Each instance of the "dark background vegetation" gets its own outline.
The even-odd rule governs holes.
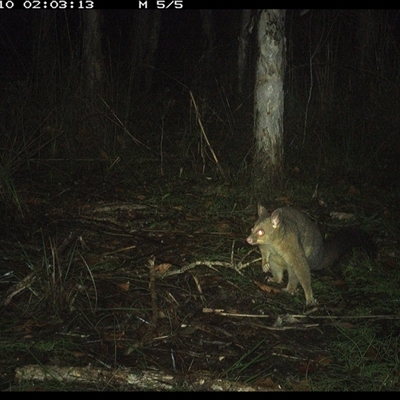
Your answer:
[[[252,383],[270,377],[269,386],[293,389],[299,381],[307,389],[399,389],[399,324],[396,320],[323,326],[311,332],[273,333],[243,322],[244,326],[200,314],[203,306],[269,314],[271,318],[285,312],[301,313],[302,300],[258,292],[252,280],[263,280],[259,265],[244,270],[248,280],[223,268],[212,278],[200,268],[206,303],[190,275],[181,274],[158,281],[158,306],[169,318],[157,320],[149,292],[147,262],[153,254],[161,265],[181,267],[199,259],[239,262],[250,249],[243,242],[256,217],[250,189],[253,139],[253,77],[257,50],[254,30],[249,48],[244,90],[237,92],[237,55],[241,10],[216,10],[212,13],[215,41],[210,48],[198,10],[161,11],[161,24],[154,62],[150,65],[137,58],[135,27],[141,17],[136,10],[101,10],[102,58],[105,74],[95,99],[88,93],[82,56],[84,11],[43,11],[10,10],[0,12],[0,137],[1,295],[2,389],[14,387],[13,369],[27,363],[77,365],[100,364],[169,370],[185,374],[192,369],[208,370],[212,375]],[[378,259],[360,267],[354,259],[346,267],[337,286],[324,279],[315,281],[317,300],[332,307],[328,314],[398,316],[398,239],[400,167],[399,116],[399,52],[399,10],[311,10],[303,15],[297,10],[286,12],[287,65],[285,82],[284,157],[284,183],[265,206],[270,209],[287,203],[310,212],[326,230],[338,228],[328,217],[331,210],[356,214],[358,223],[372,235],[379,248]],[[146,208],[120,209],[115,214],[97,217],[95,211],[105,204],[141,205]],[[194,97],[204,129],[224,171],[223,177],[201,133],[190,92]],[[37,280],[5,303],[15,286],[32,272]],[[225,341],[229,331],[231,348],[213,348],[215,338]],[[190,335],[178,330],[196,319],[197,325]],[[171,364],[171,348],[176,350],[178,367]],[[69,332],[82,332],[82,339],[67,337]],[[214,352],[225,355],[218,361],[209,356]],[[112,251],[133,248],[110,258]],[[152,316],[155,327],[142,324]],[[154,340],[171,331],[170,339]],[[51,337],[58,340],[39,347]],[[129,281],[133,290],[120,285]]]
[[[51,154],[77,160],[88,152],[98,156],[103,150],[110,159],[121,155],[123,144],[127,145],[126,154],[136,154],[144,149],[131,143],[120,143],[118,139],[128,142],[128,137],[117,124],[116,116],[133,136],[145,144],[160,146],[160,133],[164,130],[165,167],[179,168],[187,163],[196,164],[197,151],[198,132],[188,91],[192,91],[199,104],[207,134],[221,161],[235,177],[251,162],[252,132],[253,75],[256,52],[255,39],[250,43],[245,90],[237,94],[236,62],[241,10],[214,10],[213,15],[215,37],[214,48],[209,48],[198,10],[172,11],[161,13],[161,26],[154,65],[144,65],[135,58],[134,34],[138,19],[138,10],[105,10],[101,12],[101,29],[105,75],[104,101],[97,104],[97,115],[84,115],[85,107],[84,67],[82,63],[82,14],[78,11],[48,11],[35,13],[24,10],[2,12],[2,113],[3,135],[17,147],[22,142],[32,143],[31,152],[49,141],[42,149],[41,159],[52,149]],[[287,165],[298,164],[297,158],[306,155],[301,168],[310,167],[306,177],[315,179],[332,159],[356,170],[355,164],[366,160],[363,172],[379,173],[385,184],[397,184],[395,167],[398,154],[397,138],[398,44],[397,10],[317,10],[301,15],[299,10],[288,11],[286,18],[287,50],[287,74],[285,82],[285,151]],[[77,162],[70,166],[79,170],[90,167]],[[148,86],[144,80],[151,73],[152,83]],[[152,147],[152,154],[160,154],[161,149]],[[177,154],[176,144],[181,152]]]

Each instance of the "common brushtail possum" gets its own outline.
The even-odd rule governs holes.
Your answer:
[[[273,276],[272,281],[282,283],[284,270],[288,270],[288,283],[285,290],[290,293],[296,292],[299,281],[304,291],[307,305],[317,304],[312,292],[310,271],[333,266],[346,253],[353,247],[367,245],[370,240],[360,231],[351,229],[342,232],[337,236],[324,243],[321,233],[317,227],[306,214],[288,206],[276,209],[270,216],[264,206],[258,205],[258,219],[253,228],[251,233],[246,240],[250,244],[259,246],[262,257],[262,268],[264,272],[271,271]]]

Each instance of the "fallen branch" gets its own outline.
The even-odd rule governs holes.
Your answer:
[[[278,315],[273,325],[274,326],[263,326],[264,329],[273,330],[302,330],[311,328],[315,328],[321,325],[321,323],[310,322],[310,320],[327,320],[338,321],[346,319],[357,319],[396,320],[400,319],[400,315],[363,315],[341,316],[315,316],[308,314],[317,310],[317,308],[313,309],[304,314],[292,314]],[[223,309],[216,309],[204,307],[202,311],[205,313],[211,313],[222,316],[230,317],[253,318],[272,318],[268,315],[232,313],[227,312]]]
[[[96,368],[92,366],[82,367],[61,367],[49,365],[44,366],[34,365],[26,365],[15,370],[15,378],[17,382],[28,381],[41,381],[39,382],[54,380],[64,383],[78,383],[82,385],[94,384],[99,385],[104,385],[105,388],[111,387],[131,385],[132,389],[161,390],[171,390],[178,389],[210,391],[272,391],[273,389],[266,387],[260,387],[252,386],[238,382],[233,382],[221,379],[214,379],[202,371],[185,375],[173,375],[169,373],[154,371],[142,371],[138,372],[127,369],[116,369]]]
[[[176,270],[168,271],[159,275],[163,278],[174,275],[181,274],[200,265],[206,266],[212,269],[215,266],[220,266],[233,269],[240,274],[241,274],[240,270],[245,268],[251,264],[260,260],[262,258],[255,260],[248,263],[242,264],[243,263],[235,264],[230,262],[212,261],[196,261]]]

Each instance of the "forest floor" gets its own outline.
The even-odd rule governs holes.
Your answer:
[[[398,223],[400,215],[398,188],[385,190],[372,184],[355,186],[345,180],[332,181],[333,194],[318,203],[312,196],[313,190],[304,189],[308,196],[296,197],[289,193],[265,205],[269,211],[286,203],[307,212],[329,231],[351,224],[359,225],[370,234],[379,249],[374,261],[360,251],[349,254],[337,270],[313,273],[312,282],[318,306],[306,308],[302,289],[293,297],[282,291],[283,285],[270,284],[262,271],[259,251],[244,241],[256,219],[256,204],[250,204],[248,183],[243,179],[226,181],[201,175],[194,179],[181,171],[166,177],[156,172],[147,176],[122,172],[105,177],[90,172],[64,181],[49,175],[25,177],[19,188],[25,202],[22,215],[3,217],[0,239],[0,357],[0,389],[5,390],[240,390],[270,391],[293,390],[400,390],[400,289]],[[355,216],[351,222],[330,218],[331,212],[344,212]]]

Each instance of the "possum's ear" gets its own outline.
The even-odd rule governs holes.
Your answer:
[[[271,215],[271,221],[273,228],[278,228],[282,221],[282,209],[280,208],[278,209],[276,209]]]
[[[264,206],[262,206],[259,202],[258,205],[258,216],[261,217],[266,217],[268,216],[268,212]]]

